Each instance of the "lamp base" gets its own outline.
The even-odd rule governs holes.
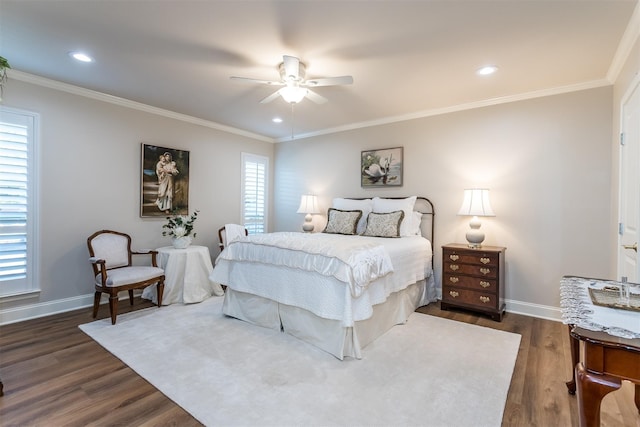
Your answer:
[[[481,231],[480,232],[481,223],[477,216],[474,216],[470,222],[470,230],[466,234],[466,238],[468,242],[468,247],[476,249],[481,247],[481,245],[485,238],[485,234]]]
[[[468,247],[471,249],[478,249],[482,248],[482,245],[477,243],[468,243]]]
[[[314,225],[312,221],[312,219],[313,219],[311,214],[307,214],[305,217],[305,221],[303,224],[302,228],[304,232],[309,233],[313,231],[314,229]]]

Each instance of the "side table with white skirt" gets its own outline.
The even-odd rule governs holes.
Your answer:
[[[221,285],[210,280],[209,276],[213,270],[209,249],[205,246],[192,245],[184,249],[177,249],[172,246],[157,248],[158,254],[157,261],[159,266],[165,270],[165,285],[163,295],[163,305],[168,305],[174,303],[195,303],[203,301],[213,295],[220,296],[224,294]],[[157,303],[156,287],[148,287],[143,290],[142,298],[149,299]]]

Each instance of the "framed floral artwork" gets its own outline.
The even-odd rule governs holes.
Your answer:
[[[164,218],[169,215],[188,215],[189,209],[189,151],[168,148],[141,143],[141,194],[140,213],[141,217],[159,217]]]
[[[382,187],[403,186],[403,147],[392,148],[369,150],[361,152],[361,166],[360,170],[361,180],[361,185],[363,188],[376,187]]]

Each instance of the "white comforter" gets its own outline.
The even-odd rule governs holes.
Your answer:
[[[331,276],[347,284],[353,297],[359,297],[371,282],[394,271],[391,260],[384,246],[370,241],[364,241],[356,237],[322,233],[308,234],[287,232],[271,233],[242,237],[230,243],[221,254],[216,262],[222,260],[255,262],[290,267],[318,273],[327,276]]]
[[[330,235],[319,233],[311,234],[294,233],[295,237],[305,239],[316,238],[347,242],[348,245],[365,245],[365,247],[384,247],[390,259],[393,271],[372,281],[365,288],[360,288],[362,295],[354,297],[349,284],[333,277],[295,267],[276,265],[261,261],[257,262],[233,260],[226,248],[218,258],[210,279],[216,282],[224,284],[237,291],[255,295],[288,305],[305,309],[322,318],[340,320],[345,327],[353,326],[354,322],[370,318],[375,305],[385,302],[392,293],[399,291],[418,281],[429,278],[429,283],[434,287],[430,261],[432,256],[431,243],[425,238],[417,236],[394,238]],[[287,252],[281,253],[291,255],[292,251]],[[252,239],[259,236],[253,234]]]

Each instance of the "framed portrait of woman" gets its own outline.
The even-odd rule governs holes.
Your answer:
[[[168,215],[178,214],[187,215],[189,211],[189,151],[163,147],[141,143],[141,194],[140,213],[141,217],[157,217],[164,218]]]

